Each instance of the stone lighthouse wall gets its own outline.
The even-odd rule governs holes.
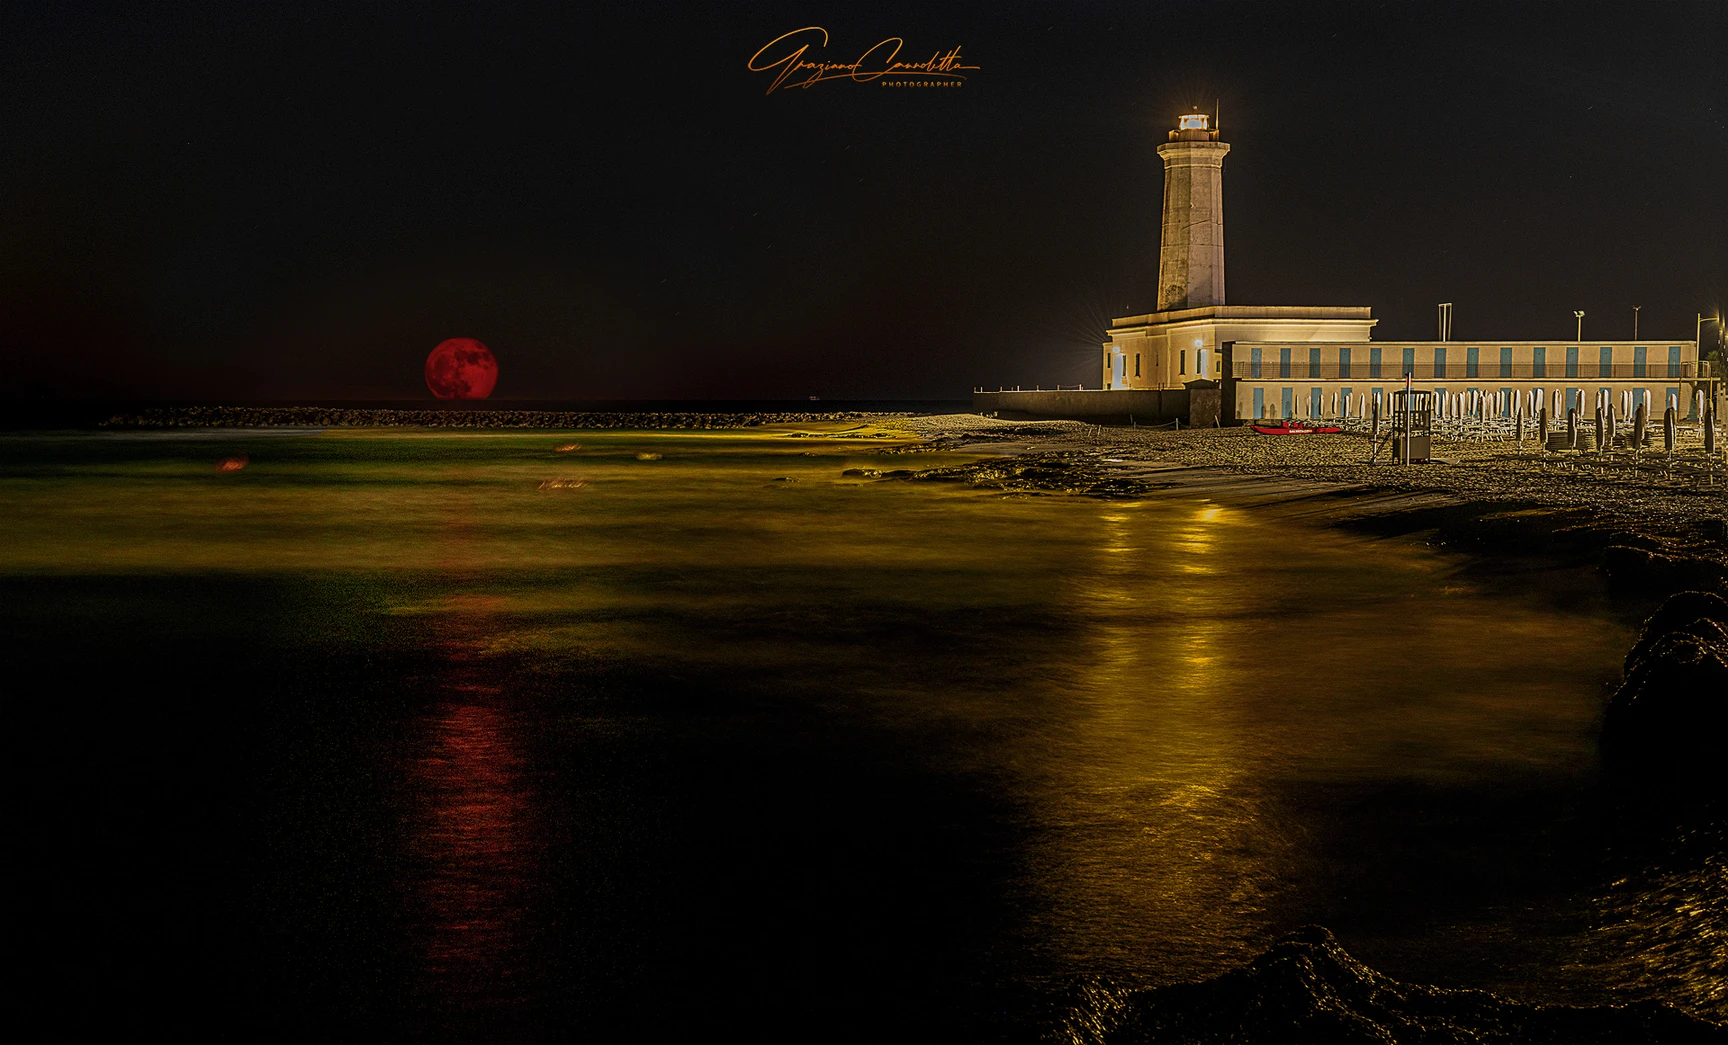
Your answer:
[[[1225,304],[1222,175],[1222,161],[1231,146],[1211,140],[1173,140],[1157,148],[1165,163],[1162,235],[1159,276],[1158,309],[1162,311]]]

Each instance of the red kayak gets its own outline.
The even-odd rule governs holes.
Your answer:
[[[1263,435],[1339,434],[1344,430],[1336,426],[1310,426],[1292,422],[1286,422],[1278,426],[1269,426],[1255,425],[1251,426],[1254,431]]]

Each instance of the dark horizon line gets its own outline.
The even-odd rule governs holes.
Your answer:
[[[842,399],[511,399],[458,400],[420,399],[253,399],[141,399],[93,398],[85,399],[0,400],[0,430],[78,427],[96,426],[117,415],[155,410],[212,409],[307,409],[425,411],[448,412],[473,411],[527,411],[569,413],[681,413],[704,414],[739,413],[929,413],[970,412],[971,399],[848,398]]]

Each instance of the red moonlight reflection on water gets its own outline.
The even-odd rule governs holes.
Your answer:
[[[435,396],[442,399],[481,399],[489,396],[497,382],[498,368],[494,355],[486,345],[472,338],[451,338],[440,343],[427,358],[424,371],[426,383]]]

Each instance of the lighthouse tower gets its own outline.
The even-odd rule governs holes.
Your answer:
[[[1222,175],[1222,160],[1231,147],[1219,140],[1219,130],[1209,127],[1209,115],[1197,112],[1180,116],[1178,129],[1169,133],[1169,141],[1156,149],[1165,166],[1162,231],[1157,308],[1164,311],[1225,304]]]
[[[1102,347],[1101,390],[1183,389],[1220,387],[1247,375],[1273,373],[1292,380],[1289,387],[1277,386],[1272,406],[1245,401],[1224,411],[1221,419],[1269,416],[1265,411],[1281,409],[1286,396],[1294,406],[1299,394],[1293,377],[1298,344],[1367,341],[1376,322],[1366,307],[1226,305],[1224,270],[1222,162],[1229,150],[1206,113],[1192,112],[1179,116],[1177,128],[1156,148],[1164,164],[1162,227],[1155,312],[1113,319]],[[1279,354],[1267,362],[1267,345],[1276,345]],[[1309,383],[1303,392],[1311,403],[1316,387]],[[1301,355],[1312,371],[1312,349]]]

